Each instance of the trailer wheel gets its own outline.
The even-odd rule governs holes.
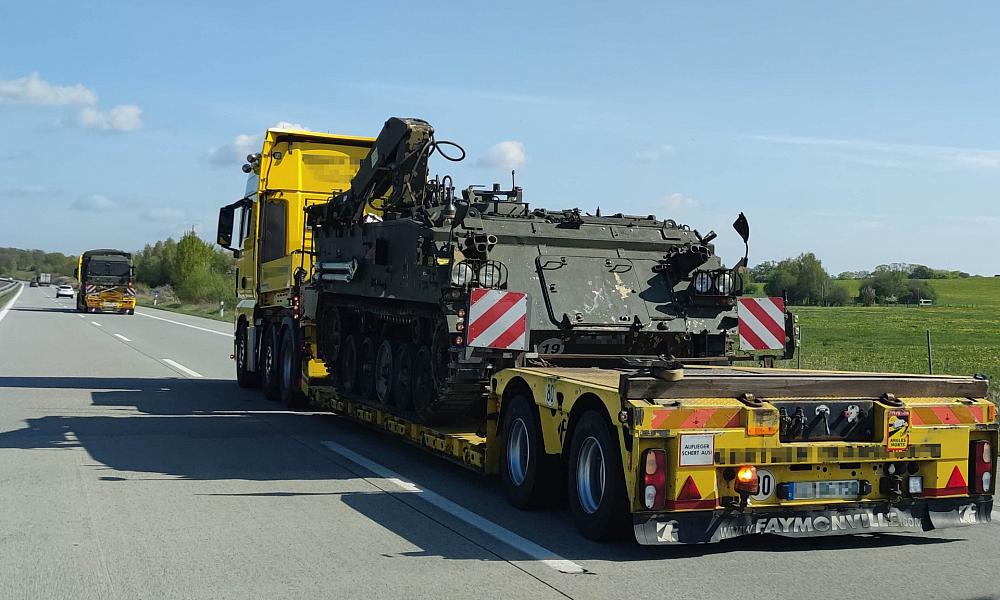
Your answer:
[[[500,471],[503,488],[510,503],[520,509],[536,508],[554,498],[553,482],[557,480],[553,461],[544,452],[544,443],[534,406],[524,395],[518,394],[511,398],[502,422],[502,440],[500,463]]]
[[[391,402],[392,396],[392,390],[395,377],[394,368],[393,343],[387,339],[382,341],[379,347],[376,355],[374,376],[375,398],[380,404],[387,405]]]
[[[583,414],[574,428],[571,441],[568,469],[568,493],[570,509],[577,528],[587,539],[598,540],[621,537],[626,530],[629,513],[622,463],[618,444],[609,425],[599,413],[591,410]]]
[[[414,366],[414,346],[404,342],[397,345],[394,358],[394,379],[392,389],[392,403],[397,409],[408,410],[411,406],[413,394]]]
[[[295,408],[303,405],[305,398],[300,389],[301,363],[293,332],[291,327],[282,327],[279,348],[279,363],[278,367],[279,381],[279,391],[280,399],[287,408]]]
[[[260,362],[260,368],[262,385],[265,397],[269,400],[275,401],[280,400],[280,394],[278,370],[278,344],[277,333],[274,326],[268,326],[265,331],[262,339],[263,344]]]
[[[349,394],[357,393],[359,386],[359,359],[358,336],[349,333],[344,339],[343,345],[339,353],[340,357],[338,369],[335,375],[335,382],[341,390]]]
[[[248,370],[249,363],[247,362],[253,358],[248,356],[248,345],[247,328],[245,323],[241,323],[237,329],[235,355],[236,362],[237,380],[240,387],[249,388],[260,387],[260,381],[259,372],[252,372]]]
[[[374,399],[375,362],[376,350],[375,339],[369,336],[365,338],[361,345],[359,359],[359,380],[358,389],[361,396],[367,399]]]

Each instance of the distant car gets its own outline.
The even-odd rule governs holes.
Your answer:
[[[29,287],[38,287],[38,282],[34,280],[33,280],[29,283]]]
[[[73,298],[74,296],[74,291],[72,287],[68,285],[59,285],[56,289],[56,298],[64,297]]]

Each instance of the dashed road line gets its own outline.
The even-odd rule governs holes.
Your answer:
[[[222,332],[182,322],[156,316],[143,312],[137,312],[135,314],[154,319],[194,329],[227,337],[228,338],[232,338],[234,334],[230,333]]]
[[[507,545],[553,569],[563,573],[574,574],[587,573],[586,569],[519,535],[461,506],[434,492],[421,488],[401,475],[335,442],[325,441],[321,443],[327,448],[379,476],[381,480],[367,480],[373,485],[391,494],[394,490],[383,488],[384,482],[392,484],[398,491],[416,493],[419,498]]]
[[[203,378],[203,375],[168,358],[162,358],[161,360],[168,365],[192,377],[197,378]]]
[[[116,333],[115,332],[114,336],[120,339],[125,342],[131,342],[132,340],[120,334]]]
[[[102,327],[103,326],[99,323],[94,321],[91,321],[91,325],[92,324],[98,327]]]

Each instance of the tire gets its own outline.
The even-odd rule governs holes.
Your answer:
[[[374,382],[376,346],[374,338],[370,337],[366,337],[361,345],[359,355],[359,377],[358,392],[363,398],[370,399],[374,399]]]
[[[436,396],[437,388],[432,368],[432,352],[428,346],[422,346],[416,353],[413,364],[413,372],[411,400],[414,411],[420,415],[424,413]]]
[[[502,439],[500,461],[500,473],[502,485],[510,504],[520,509],[536,508],[553,501],[555,497],[553,482],[557,480],[558,473],[553,460],[544,453],[544,443],[535,406],[525,395],[518,394],[512,397],[502,420]]]
[[[360,353],[358,336],[351,334],[345,337],[339,353],[339,362],[334,377],[335,385],[342,391],[348,394],[354,394],[359,392],[360,376]]]
[[[392,389],[392,403],[397,409],[406,410],[411,408],[412,404],[414,373],[415,349],[413,345],[408,343],[401,343],[396,346],[393,363],[394,373],[394,379]]]
[[[269,400],[276,401],[281,400],[278,372],[277,374],[279,342],[275,326],[268,326],[263,334],[260,362],[260,370],[261,382],[265,397]]]
[[[235,346],[235,357],[237,377],[237,381],[240,387],[245,388],[256,388],[261,386],[259,372],[252,372],[248,370],[249,360],[255,360],[255,357],[250,357],[247,355],[248,347],[247,328],[245,324],[241,324],[237,330]]]
[[[618,442],[606,420],[597,411],[586,411],[574,428],[571,441],[568,467],[567,488],[570,510],[577,528],[582,535],[592,540],[618,539],[623,537],[629,524],[628,500]]]
[[[127,314],[130,315],[134,315],[135,313],[135,309],[128,309]]]
[[[305,397],[301,390],[301,360],[293,330],[290,326],[284,326],[281,330],[279,349],[278,376],[280,401],[288,408],[297,408],[305,405]]]
[[[374,398],[379,404],[388,405],[392,402],[392,393],[395,376],[393,365],[394,360],[393,344],[388,340],[383,340],[378,349],[376,354],[374,374],[374,390],[375,396]]]

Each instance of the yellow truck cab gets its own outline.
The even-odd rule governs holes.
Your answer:
[[[304,221],[306,206],[328,201],[332,192],[346,189],[372,144],[373,138],[284,129],[268,129],[261,151],[248,156],[243,169],[249,176],[243,198],[220,209],[218,243],[236,254],[236,291],[238,299],[234,354],[239,382],[242,386],[262,386],[268,398],[293,402],[300,396],[299,381],[302,342],[295,323],[298,318],[294,289],[312,268],[312,236]]]

